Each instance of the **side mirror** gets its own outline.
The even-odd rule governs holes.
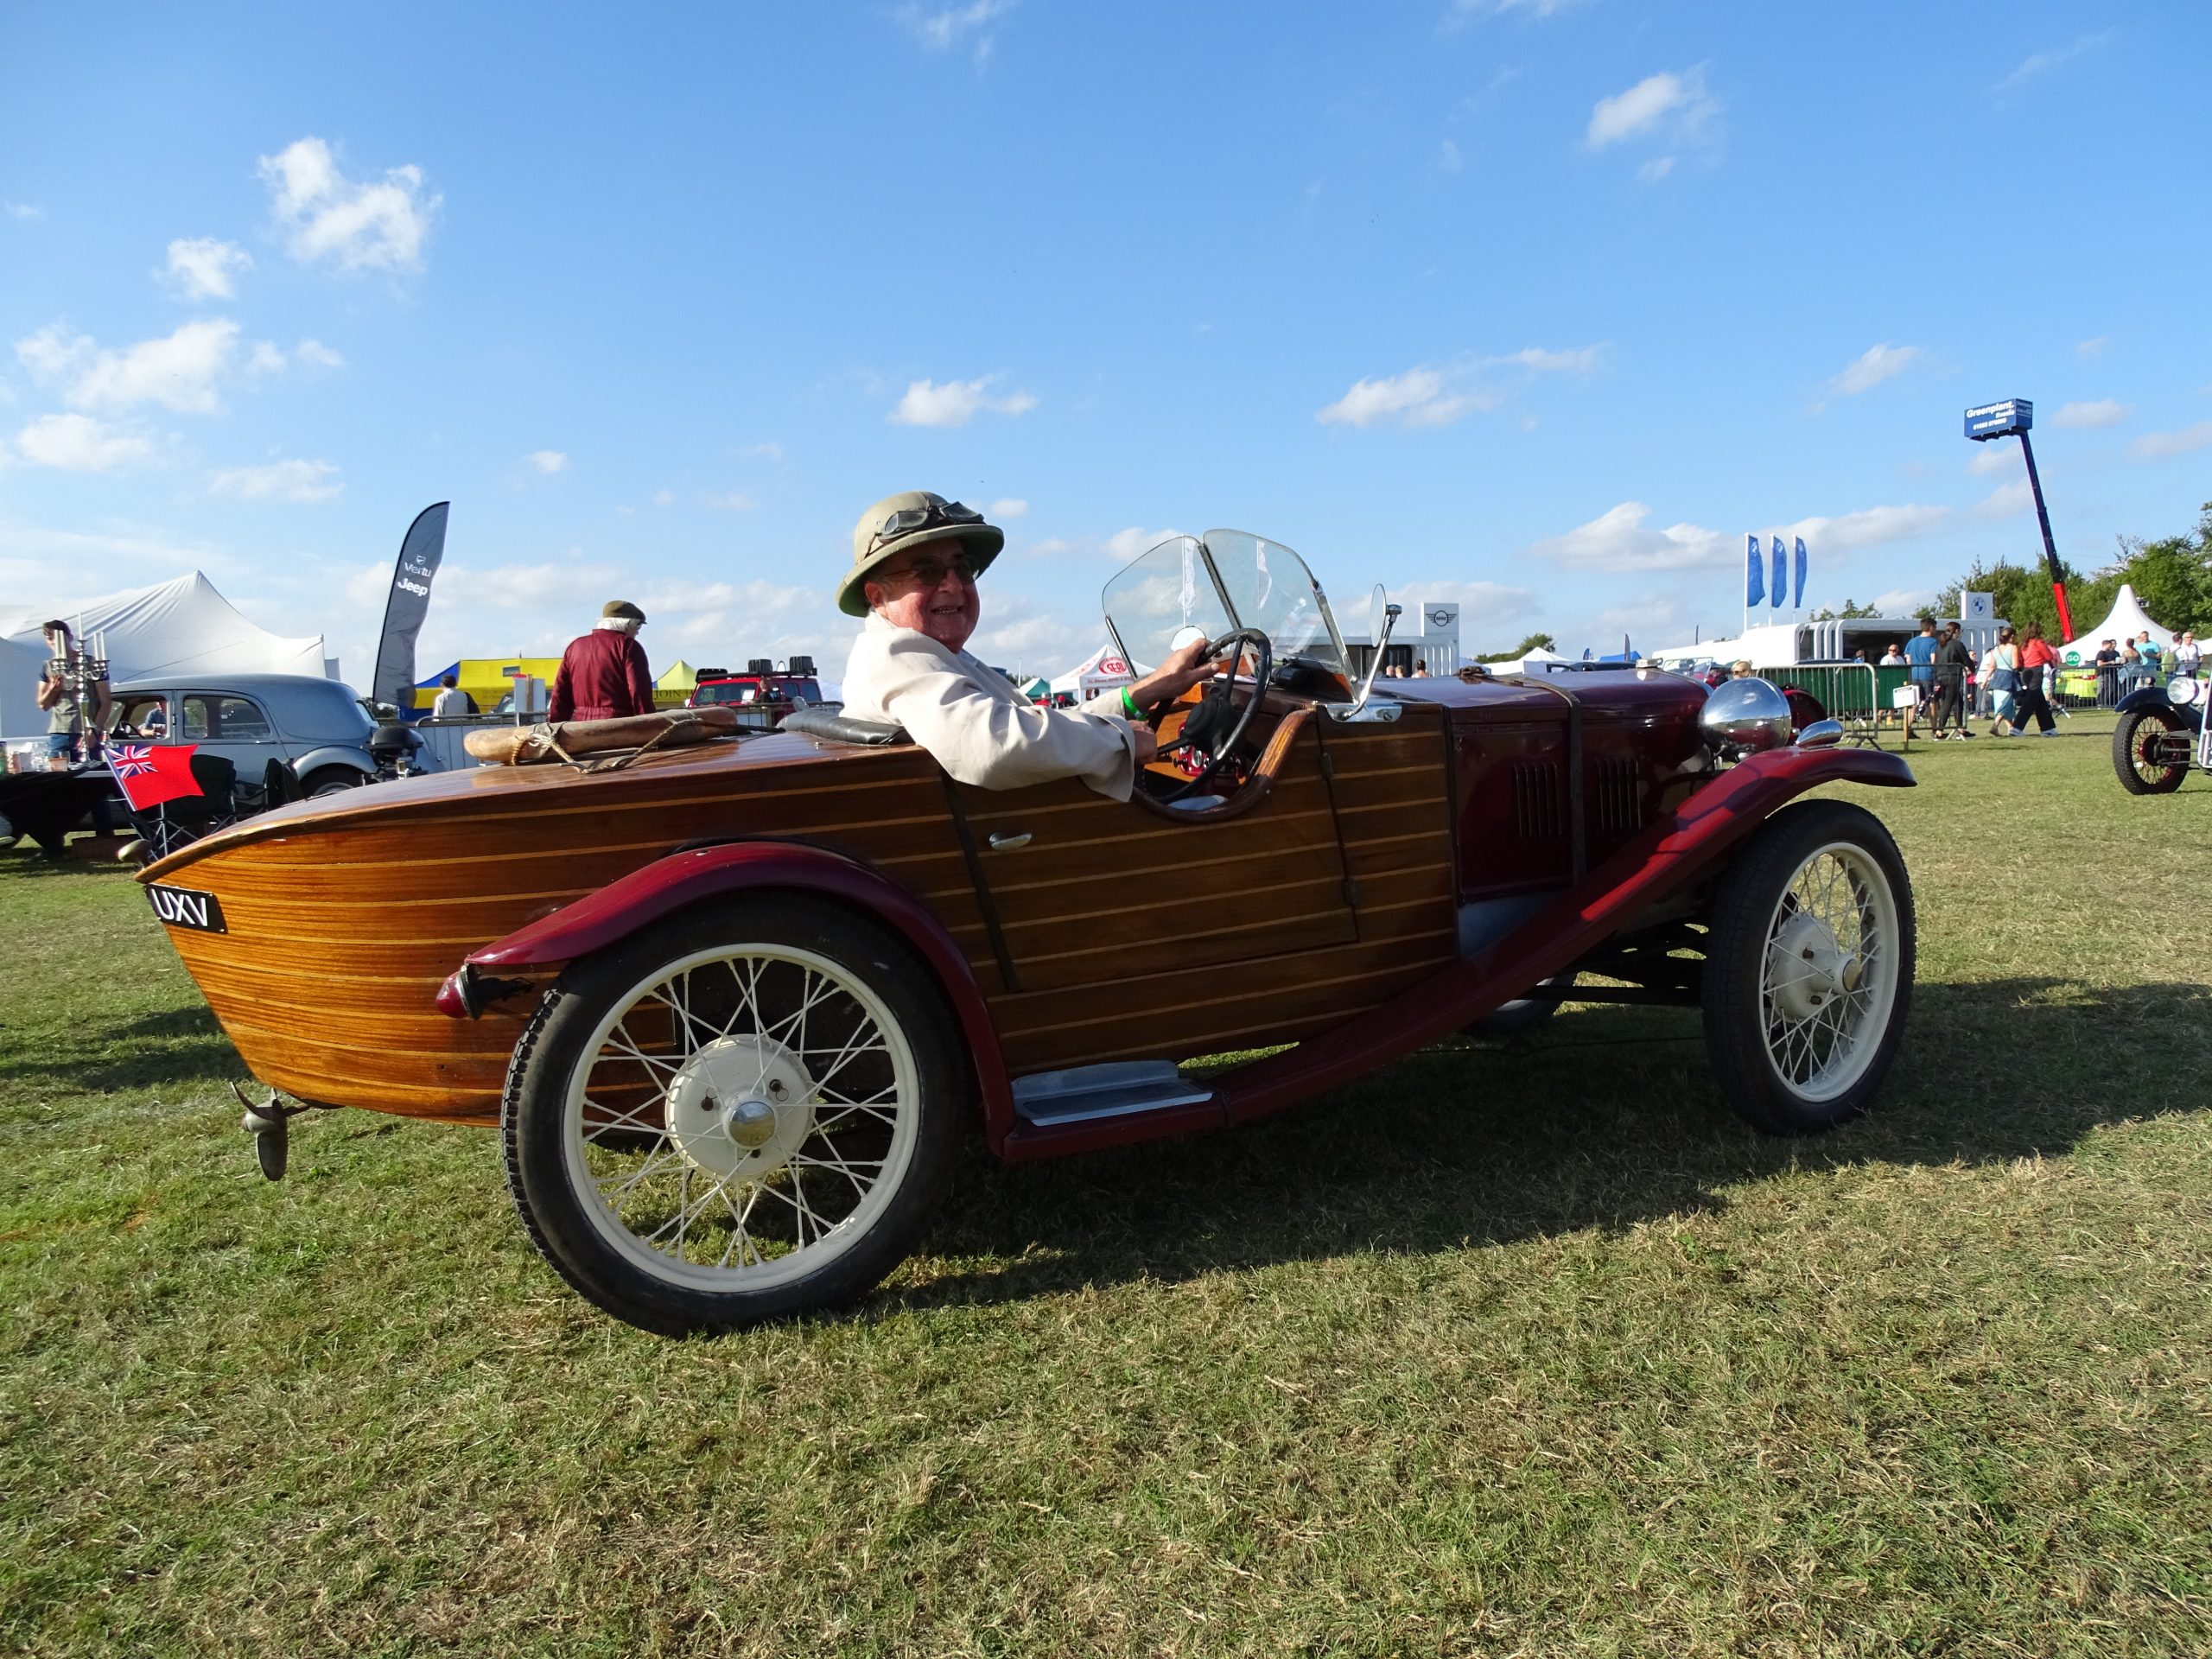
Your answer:
[[[1369,702],[1375,681],[1378,677],[1395,620],[1402,613],[1402,607],[1388,601],[1384,588],[1377,583],[1371,592],[1368,633],[1371,643],[1371,657],[1353,704],[1338,717],[1347,721],[1359,715]]]

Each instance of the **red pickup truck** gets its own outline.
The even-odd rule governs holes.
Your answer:
[[[772,674],[747,674],[700,678],[686,703],[686,707],[728,707],[736,709],[741,730],[773,730],[782,719],[799,708],[822,705],[824,700],[818,681],[813,676]]]

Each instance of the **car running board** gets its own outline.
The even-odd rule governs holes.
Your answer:
[[[1031,1075],[1013,1080],[1012,1090],[1015,1112],[1027,1123],[1043,1126],[1116,1117],[1205,1103],[1212,1097],[1212,1090],[1184,1077],[1169,1060],[1107,1063]]]

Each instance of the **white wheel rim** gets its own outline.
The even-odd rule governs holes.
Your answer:
[[[920,1103],[918,1065],[894,1015],[867,985],[830,960],[796,946],[749,945],[700,951],[656,969],[615,1001],[590,1038],[569,1079],[563,1133],[565,1174],[594,1228],[620,1255],[654,1277],[693,1289],[727,1294],[768,1289],[816,1271],[863,1238],[899,1189],[914,1150]]]
[[[1887,1028],[1897,988],[1901,934],[1894,895],[1886,873],[1867,851],[1853,842],[1834,842],[1818,849],[1800,865],[1773,908],[1764,936],[1759,1014],[1769,1062],[1781,1084],[1806,1102],[1830,1101],[1853,1086],[1872,1064]]]

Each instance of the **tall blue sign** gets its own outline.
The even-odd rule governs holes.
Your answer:
[[[1787,601],[1789,573],[1786,563],[1786,553],[1781,538],[1777,536],[1772,538],[1771,551],[1770,603],[1776,608],[1783,607]]]
[[[1747,536],[1746,607],[1758,607],[1764,599],[1764,563],[1760,538],[1755,533]]]
[[[1802,609],[1804,604],[1808,560],[1807,548],[1802,537],[1796,537],[1794,548],[1795,584],[1797,607]]]

